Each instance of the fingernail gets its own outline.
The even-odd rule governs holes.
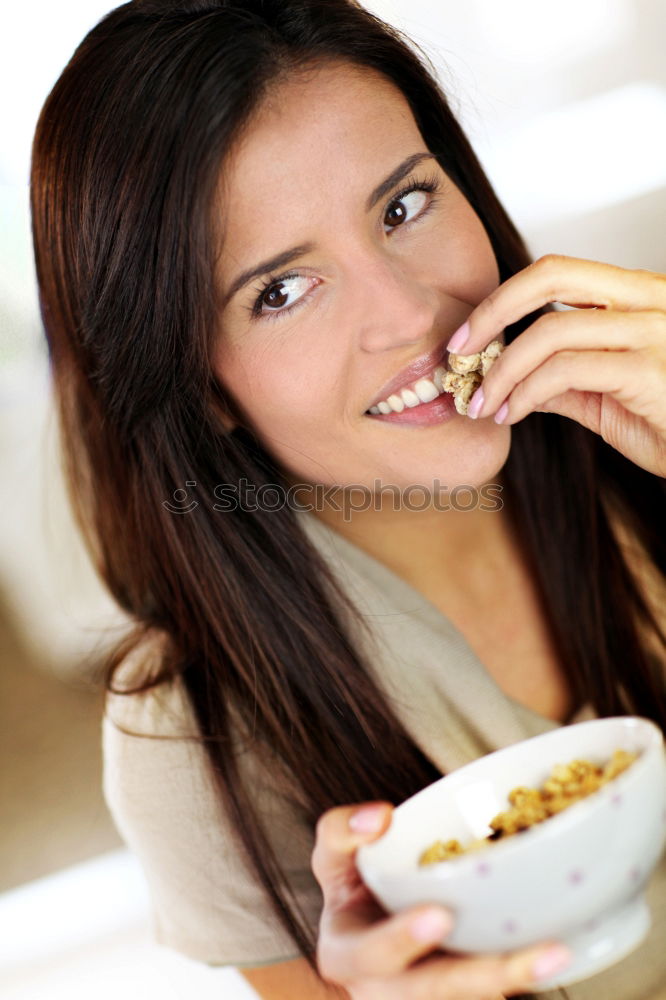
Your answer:
[[[532,974],[534,978],[538,980],[548,978],[570,965],[573,956],[569,950],[563,946],[557,945],[545,951],[537,958],[532,967]]]
[[[470,327],[469,322],[466,321],[454,334],[448,343],[447,348],[448,352],[459,352],[469,338],[470,332]]]
[[[450,930],[451,924],[450,918],[447,914],[440,911],[431,910],[421,914],[411,922],[409,928],[411,936],[417,941],[422,942],[434,942],[439,940]]]
[[[385,807],[381,806],[370,806],[362,808],[353,814],[349,820],[349,826],[355,833],[374,833],[380,829],[384,820]]]
[[[479,387],[473,395],[468,406],[467,415],[473,419],[477,418],[483,406],[485,400],[484,395],[483,388]]]
[[[494,420],[497,424],[501,424],[506,418],[508,414],[509,410],[508,402],[505,401],[495,414]]]

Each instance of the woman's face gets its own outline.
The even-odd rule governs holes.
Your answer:
[[[487,483],[502,468],[509,450],[510,430],[489,419],[473,421],[447,405],[444,419],[418,424],[367,412],[408,364],[435,350],[445,357],[445,344],[477,304],[499,285],[499,273],[491,245],[479,218],[433,157],[420,160],[375,200],[370,195],[408,158],[428,152],[403,93],[378,74],[339,63],[291,80],[271,93],[226,165],[219,192],[224,241],[217,274],[224,300],[213,360],[214,370],[262,441],[295,482],[377,487],[375,483],[431,487],[437,479],[443,488]],[[262,271],[238,287],[239,276],[294,248],[300,248],[290,261]],[[419,189],[397,198],[412,183],[437,185],[434,192]],[[425,414],[425,405],[405,408],[412,417]],[[408,375],[400,384],[412,386],[417,378]]]

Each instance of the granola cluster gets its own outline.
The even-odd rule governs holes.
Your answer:
[[[476,839],[464,847],[457,840],[437,841],[424,851],[419,860],[420,865],[449,860],[463,854],[489,846],[492,842],[522,831],[560,812],[599,789],[629,767],[638,755],[618,748],[604,766],[599,766],[585,760],[575,760],[565,765],[559,764],[554,766],[549,777],[539,789],[520,786],[512,790],[508,796],[511,808],[495,816],[489,824],[493,832],[485,838]]]
[[[505,347],[499,340],[493,340],[482,352],[469,355],[458,355],[451,353],[449,357],[449,365],[452,370],[446,373],[442,380],[443,390],[454,394],[454,401],[457,412],[466,415],[470,399],[496,359]]]

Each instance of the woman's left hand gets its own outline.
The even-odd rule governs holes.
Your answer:
[[[514,424],[531,412],[551,412],[570,417],[596,433],[635,464],[656,475],[666,477],[666,275],[646,270],[629,270],[612,265],[558,255],[547,255],[507,280],[477,306],[468,318],[470,335],[454,353],[472,355],[500,336],[505,327],[551,301],[578,308],[551,312],[539,318],[503,350],[470,403],[468,416],[488,417],[494,414],[497,423]],[[482,392],[483,405],[475,408],[474,401]]]

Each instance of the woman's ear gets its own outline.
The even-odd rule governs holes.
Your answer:
[[[221,427],[222,432],[225,434],[230,434],[238,425],[237,421],[233,419],[230,415],[217,405],[214,405],[214,410],[216,418]]]
[[[220,427],[223,434],[229,434],[238,426],[238,422],[231,414],[228,401],[217,379],[213,378],[211,390],[211,408],[214,416]]]
[[[224,433],[227,434],[231,433],[238,425],[234,419],[226,413],[217,410],[217,416],[224,429]]]

